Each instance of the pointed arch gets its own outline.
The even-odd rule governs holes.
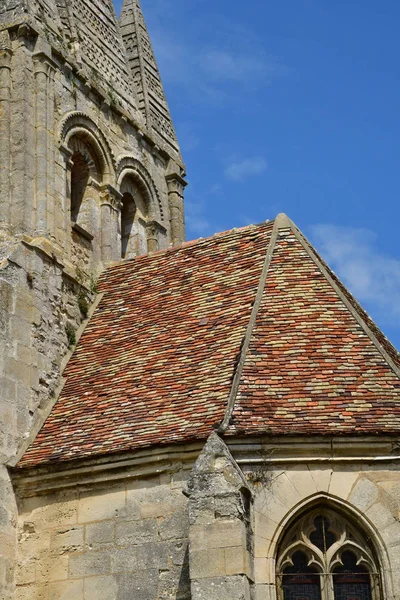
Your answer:
[[[361,565],[365,563],[371,571],[375,564],[379,579],[380,594],[378,598],[393,598],[393,589],[389,557],[384,543],[376,527],[362,512],[348,502],[327,493],[318,492],[300,502],[289,511],[281,521],[271,541],[270,550],[274,555],[275,573],[275,580],[278,585],[278,578],[283,576],[283,565],[288,566],[291,561],[291,556],[286,562],[282,554],[292,545],[291,551],[297,550],[307,556],[307,539],[313,528],[313,520],[318,514],[331,516],[332,521],[336,521],[332,530],[337,532],[338,541],[336,541],[337,547],[332,546],[333,550],[352,550],[352,545],[359,548],[357,559]],[[318,557],[314,556],[308,566],[316,572],[321,572],[321,567],[318,563]],[[339,565],[340,559],[335,561],[333,555],[328,557],[336,569]],[[351,530],[351,534],[346,537],[344,533],[345,529],[344,524]],[[299,530],[304,529],[296,541],[296,526]],[[368,547],[362,548],[362,539]],[[277,599],[284,598],[278,592]],[[377,598],[376,593],[372,598]],[[322,553],[320,559],[322,565]],[[357,529],[359,533],[357,538]]]

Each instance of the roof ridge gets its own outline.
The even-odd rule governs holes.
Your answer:
[[[325,278],[334,290],[339,298],[345,305],[347,309],[355,319],[373,344],[396,375],[400,380],[400,368],[393,359],[378,339],[376,335],[366,320],[365,316],[369,319],[371,319],[348,289],[338,279],[340,286],[335,280],[336,275],[332,272],[330,268],[323,260],[306,237],[295,224],[294,222],[289,219],[291,227],[296,238],[311,259],[318,267]],[[376,327],[399,358],[400,358],[398,351],[384,335],[376,325]],[[350,301],[346,294],[349,295],[354,304]],[[345,292],[341,289],[340,285],[344,288]]]
[[[280,213],[275,219],[267,249],[262,270],[258,284],[256,293],[245,335],[243,339],[239,353],[239,357],[235,367],[234,374],[224,417],[217,431],[223,434],[228,427],[234,408],[244,366],[258,313],[260,307],[269,269],[272,259],[279,230],[284,227],[289,219],[284,213]]]

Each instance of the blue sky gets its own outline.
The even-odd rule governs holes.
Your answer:
[[[399,245],[400,81],[399,72],[400,38],[398,31],[400,3],[392,0],[252,0],[248,4],[234,0],[142,0],[142,6],[152,39],[187,169],[186,214],[188,239],[207,236],[217,231],[274,218],[278,212],[286,212],[313,243],[396,346],[400,349],[400,254]]]

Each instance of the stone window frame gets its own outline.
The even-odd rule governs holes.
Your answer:
[[[152,252],[163,248],[163,246],[159,247],[159,242],[155,241],[166,236],[166,229],[164,225],[164,212],[162,202],[154,182],[144,165],[134,157],[125,155],[117,160],[117,190],[123,195],[125,191],[129,191],[130,184],[137,187],[143,198],[146,205],[146,211],[145,220],[140,219],[140,223],[147,229],[147,244],[148,252]],[[121,214],[119,214],[119,223],[121,228]],[[134,200],[134,193],[131,192],[132,196]],[[122,247],[122,235],[121,237],[121,249]]]
[[[293,565],[292,558],[296,552],[302,552],[308,560],[308,567],[312,567],[320,578],[320,588],[321,600],[334,600],[333,573],[335,569],[342,564],[341,555],[348,550],[357,557],[357,565],[364,566],[370,575],[371,600],[382,600],[382,580],[381,573],[375,550],[370,543],[370,537],[363,532],[361,527],[333,507],[325,505],[317,505],[306,511],[296,515],[286,526],[279,542],[276,563],[276,584],[278,600],[284,600],[284,591],[282,585],[282,581],[286,568]],[[310,540],[312,533],[316,531],[315,520],[319,516],[326,517],[330,524],[329,530],[337,539],[323,551]]]

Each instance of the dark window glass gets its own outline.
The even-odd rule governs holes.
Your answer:
[[[317,516],[314,521],[315,531],[312,532],[309,537],[310,541],[322,551],[324,552],[336,541],[337,537],[336,535],[329,531],[330,523],[326,516]]]
[[[320,577],[316,569],[308,566],[308,561],[306,555],[302,552],[295,552],[292,558],[293,566],[287,567],[284,571],[282,579],[282,585],[284,593],[284,600],[321,600],[320,581]]]
[[[357,564],[356,556],[351,551],[346,551],[342,553],[341,558],[343,564],[335,569],[333,575],[334,594],[335,600],[371,600],[371,591],[370,574],[366,568]]]

